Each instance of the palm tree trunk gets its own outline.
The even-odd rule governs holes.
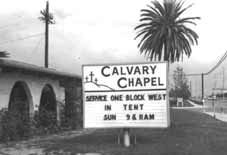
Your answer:
[[[170,63],[171,62],[167,61],[167,96],[166,94],[167,98],[166,97],[167,101],[167,119],[168,125],[169,127],[171,123],[170,120],[170,107],[169,98],[170,84],[170,76],[169,72],[170,68]]]
[[[164,46],[163,49],[164,61],[168,62],[167,63],[167,75],[166,79],[167,77],[166,91],[167,95],[166,93],[167,106],[167,110],[166,108],[167,112],[167,120],[168,124],[166,125],[170,126],[171,122],[170,124],[170,105],[169,100],[170,84],[170,73],[169,75],[170,69],[170,61],[171,61],[169,57],[168,53],[167,49],[168,51],[166,44],[162,45]]]

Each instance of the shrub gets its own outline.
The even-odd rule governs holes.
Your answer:
[[[82,122],[83,116],[82,118],[81,108],[80,104],[79,104],[75,102],[71,102],[70,104],[70,108],[65,106],[62,107],[61,113],[60,117],[61,115],[61,123],[62,127],[70,129],[77,129],[82,127]]]
[[[44,134],[55,133],[59,131],[60,130],[60,126],[57,124],[56,113],[57,112],[49,111],[48,111],[44,109],[40,109],[40,111],[35,113],[35,115],[33,121],[34,131],[35,129],[34,134]]]
[[[58,132],[60,129],[56,121],[56,113],[52,112],[44,112],[40,113],[40,114],[36,112],[34,118],[30,120],[23,115],[18,112],[14,111],[3,111],[5,112],[1,112],[0,119],[0,141],[4,142],[6,141],[17,140],[21,140],[32,136],[33,135],[38,135],[54,133]]]
[[[33,119],[29,119],[27,113],[23,112],[23,114],[20,112],[15,110],[9,111],[7,110],[9,109],[4,110],[0,110],[0,141],[20,140],[26,138],[30,137],[34,135],[39,135],[55,133],[64,130],[70,130],[80,128],[82,125],[82,115],[81,108],[80,104],[72,104],[72,107],[69,107],[70,111],[66,111],[66,108],[64,104],[61,104],[60,113],[61,125],[58,124],[56,117],[56,112],[54,111],[44,109],[46,108],[40,109],[38,110],[40,111],[35,111],[35,113]]]
[[[171,107],[176,107],[177,105],[177,101],[173,99],[171,99],[170,98],[169,103]]]
[[[25,116],[20,114],[19,112],[13,111],[6,111],[2,113],[0,122],[1,126],[1,128],[0,139],[3,141],[16,140],[26,138],[30,136],[30,123],[26,117],[25,119]]]

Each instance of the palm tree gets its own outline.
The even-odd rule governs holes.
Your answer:
[[[38,18],[45,23],[47,19],[48,23],[49,24],[55,24],[56,23],[54,19],[54,17],[52,13],[47,13],[47,12],[45,9],[40,11],[41,16],[39,17]]]
[[[198,36],[196,32],[186,26],[191,24],[195,25],[197,24],[193,21],[201,17],[192,17],[182,18],[180,17],[186,10],[192,6],[192,4],[185,8],[183,8],[183,2],[178,2],[175,0],[163,0],[162,4],[156,0],[151,2],[152,5],[147,5],[149,9],[141,9],[141,15],[140,24],[134,30],[138,30],[136,38],[141,37],[138,47],[140,49],[140,53],[148,57],[150,61],[155,60],[162,60],[170,62],[180,61],[180,57],[183,61],[183,55],[190,57],[192,49],[191,48],[191,44],[194,45],[194,43],[198,44]]]
[[[49,47],[49,24],[55,24],[54,18],[53,14],[49,12],[49,1],[46,2],[46,7],[45,9],[40,11],[41,15],[39,18],[39,19],[45,23],[45,58],[44,62],[45,61],[44,65],[47,69],[49,65],[48,60],[49,62],[49,49],[48,51]]]
[[[9,53],[5,51],[0,51],[0,58],[5,58],[9,57]]]

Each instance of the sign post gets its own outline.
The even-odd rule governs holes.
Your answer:
[[[83,65],[82,69],[83,73],[83,84],[84,128],[124,128],[124,142],[125,146],[130,146],[129,128],[166,128],[170,125],[169,118],[169,105],[167,90],[167,62],[159,62],[157,63],[123,64],[110,64],[88,65]]]
[[[214,94],[212,97],[212,101],[213,113],[213,117],[215,118],[216,117],[215,112],[215,102],[216,96]]]
[[[130,145],[130,129],[128,128],[124,128],[123,130],[124,144],[125,147],[129,147]]]

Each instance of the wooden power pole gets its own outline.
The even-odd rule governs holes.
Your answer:
[[[49,13],[49,3],[47,0],[46,5],[46,11],[45,26],[45,67],[48,68],[49,64],[48,60],[49,58],[48,59],[49,55],[49,50],[48,52],[49,44],[48,46],[49,42],[49,17],[48,19]]]
[[[223,78],[222,89],[222,93],[223,97],[222,95],[223,99],[223,101],[225,96],[224,96],[225,82],[225,68],[223,66]]]
[[[46,4],[46,8],[45,9],[40,11],[40,12],[42,16],[39,17],[39,19],[45,23],[45,52],[44,61],[44,65],[47,69],[49,66],[49,50],[48,52],[49,46],[49,24],[55,24],[55,23],[54,19],[53,14],[49,13],[49,3],[47,0]]]
[[[201,87],[202,93],[201,92],[202,97],[202,101],[204,97],[204,74],[202,72],[201,76],[201,80],[202,86],[201,85],[202,89]]]

